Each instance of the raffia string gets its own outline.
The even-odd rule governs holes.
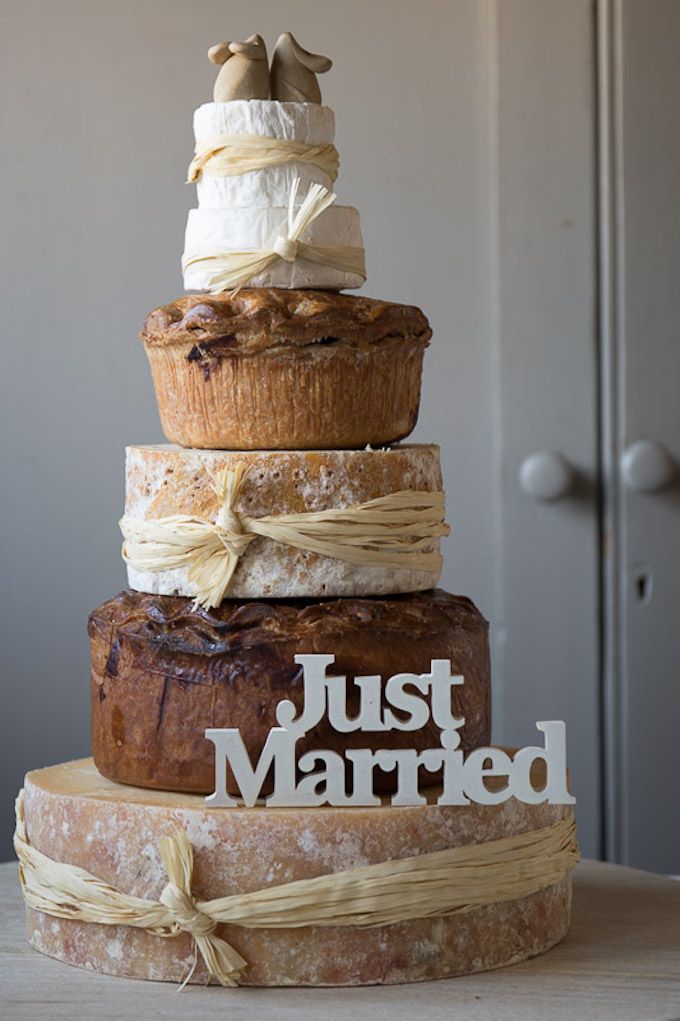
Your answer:
[[[339,153],[332,143],[312,145],[296,141],[267,136],[225,133],[214,138],[197,150],[188,170],[188,183],[196,182],[203,174],[220,177],[235,176],[292,162],[307,163],[316,167],[333,181],[337,178],[339,167]]]
[[[301,236],[316,218],[335,201],[336,195],[318,184],[311,184],[301,205],[296,209],[295,204],[300,178],[296,178],[292,184],[288,206],[286,232],[275,237],[266,249],[233,250],[224,252],[196,251],[185,254],[182,261],[182,269],[184,273],[189,267],[198,265],[212,270],[205,289],[212,293],[239,288],[256,276],[263,273],[279,260],[290,262],[303,258],[314,263],[348,273],[359,275],[365,280],[365,253],[362,247],[343,245],[317,245],[300,240]]]
[[[444,496],[443,492],[398,491],[349,508],[256,517],[235,510],[247,471],[241,462],[232,469],[225,469],[212,476],[212,484],[218,500],[218,511],[214,521],[192,516],[176,515],[147,520],[126,515],[119,522],[124,538],[122,554],[125,561],[138,571],[155,572],[185,568],[195,591],[196,604],[208,609],[218,605],[226,595],[239,559],[258,535],[282,544],[359,565],[389,567],[436,572],[441,568],[441,555],[431,548],[434,538],[448,534],[449,526],[444,523]]]
[[[129,896],[78,867],[54,861],[30,845],[24,819],[22,791],[16,803],[15,845],[24,899],[30,908],[58,918],[140,928],[166,938],[187,931],[193,938],[211,976],[225,986],[238,985],[248,964],[238,952],[214,932],[220,923],[251,928],[291,928],[313,926],[377,927],[407,921],[469,912],[482,906],[526,897],[564,879],[579,860],[574,819],[571,814],[548,827],[513,836],[365,866],[238,895],[208,900],[194,900],[191,891],[193,852],[185,829],[176,829],[172,835],[161,837],[160,852],[169,879],[158,901]]]

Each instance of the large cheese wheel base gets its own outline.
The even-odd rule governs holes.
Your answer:
[[[185,827],[194,849],[194,896],[212,898],[463,844],[477,843],[548,826],[572,810],[566,806],[529,806],[512,800],[501,806],[412,807],[281,809],[207,809],[201,796],[152,791],[118,785],[101,777],[89,758],[28,773],[25,785],[25,817],[30,843],[55,860],[77,865],[130,894],[157,900],[166,880],[159,852],[159,838],[178,824]],[[243,984],[255,986],[347,986],[412,982],[467,974],[512,964],[546,951],[565,935],[570,917],[571,881],[567,879],[525,898],[439,919],[421,919],[373,929],[343,928],[253,929],[225,926],[223,934],[249,963]],[[195,959],[189,935],[164,939],[137,929],[63,920],[28,911],[28,939],[35,949],[65,962],[105,974],[179,983],[185,978]],[[191,981],[205,984],[207,975],[200,959]]]

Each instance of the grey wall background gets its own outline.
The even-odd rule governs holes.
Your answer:
[[[270,47],[280,31],[291,28],[309,48],[332,54],[336,66],[323,80],[324,100],[335,109],[342,166],[337,188],[341,201],[359,206],[369,261],[366,293],[421,305],[431,319],[435,335],[426,360],[422,412],[414,439],[441,442],[452,536],[445,544],[444,587],[471,595],[494,620],[493,489],[491,418],[490,273],[485,4],[461,0],[344,0],[341,4],[317,0],[115,0],[3,0],[0,62],[2,269],[2,448],[1,607],[3,695],[0,786],[2,857],[10,857],[11,803],[26,770],[89,753],[88,651],[85,627],[89,610],[124,587],[117,521],[123,507],[123,448],[127,442],[162,442],[147,364],[136,335],[146,311],[182,293],[179,265],[186,214],[195,191],[183,183],[192,148],[191,118],[194,107],[210,98],[214,71],[204,55],[210,43],[261,31]]]

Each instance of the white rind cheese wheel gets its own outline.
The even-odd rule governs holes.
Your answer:
[[[196,142],[199,146],[219,134],[253,134],[304,142],[309,144],[330,143],[334,141],[335,131],[334,113],[330,107],[317,104],[288,102],[280,102],[273,100],[234,100],[228,102],[203,104],[194,111],[193,123]]]
[[[303,203],[311,184],[319,184],[330,191],[334,190],[334,183],[325,171],[308,162],[296,161],[232,176],[213,175],[208,166],[197,180],[198,208],[190,211],[187,224],[183,265],[194,256],[216,256],[233,251],[270,251],[276,238],[287,234],[287,212],[294,181],[298,179],[296,205]],[[306,103],[281,103],[271,100],[238,101],[204,104],[194,112],[194,134],[198,153],[222,135],[271,137],[313,145],[325,145],[333,142],[335,130],[333,111],[329,107]],[[337,270],[299,257],[291,263],[279,259],[265,272],[251,278],[247,283],[252,287],[308,288],[338,290],[361,287],[365,281],[362,274]],[[312,223],[300,240],[324,246],[347,246],[364,249],[357,210],[351,207],[334,205]],[[215,263],[189,265],[183,272],[185,290],[210,290]]]
[[[189,214],[186,230],[184,260],[190,259],[196,254],[220,254],[232,251],[257,250],[270,250],[276,237],[286,235],[288,211],[286,206],[221,209],[192,209]],[[248,287],[316,288],[340,289],[362,287],[363,279],[360,275],[346,272],[299,258],[292,262],[279,259],[265,272],[248,281]],[[303,234],[301,240],[312,244],[349,246],[363,248],[358,211],[352,207],[333,205],[318,216]],[[184,285],[187,290],[207,290],[215,267],[209,262],[190,265],[184,270]]]
[[[380,450],[276,451],[222,451],[185,448],[169,445],[127,447],[126,456],[126,516],[150,520],[177,514],[214,520],[219,507],[211,482],[211,474],[240,463],[249,467],[236,509],[253,516],[316,511],[350,507],[399,490],[439,491],[443,488],[438,445],[410,445],[406,444]],[[440,572],[388,567],[362,566],[282,545],[262,536],[255,538],[240,559],[228,592],[230,598],[249,599],[298,597],[363,596],[427,590],[436,586]],[[185,568],[153,573],[128,567],[129,587],[142,592],[187,596],[195,595]],[[439,540],[433,540],[433,548],[439,550]]]
[[[315,104],[285,103],[269,100],[239,100],[225,103],[208,103],[201,106],[194,112],[194,132],[197,149],[201,149],[222,134],[256,135],[295,141],[311,145],[333,143],[335,131],[334,115],[331,108]],[[294,162],[232,177],[217,177],[205,172],[197,182],[198,208],[204,209],[279,206],[286,205],[294,178],[300,178],[299,201],[306,194],[310,183],[318,183],[332,191],[333,183],[328,175],[316,167],[306,162]]]
[[[126,893],[148,899],[158,899],[167,881],[159,850],[160,837],[184,826],[194,850],[193,896],[202,900],[243,893],[367,865],[501,838],[549,826],[572,813],[569,805],[525,805],[513,799],[502,805],[349,808],[207,809],[201,796],[138,789],[104,780],[88,759],[34,771],[26,777],[24,801],[27,832],[31,844],[54,860],[81,867]],[[529,896],[444,917],[418,919],[375,928],[335,927],[264,929],[224,926],[217,929],[248,962],[242,983],[253,986],[349,986],[411,982],[472,973],[513,964],[547,950],[565,935],[570,917],[571,881],[568,877]],[[139,929],[59,919],[28,910],[28,938],[33,947],[60,960],[100,973],[178,983],[185,979],[195,961],[191,938],[185,933],[165,939]],[[191,982],[205,983],[207,975],[200,955]]]

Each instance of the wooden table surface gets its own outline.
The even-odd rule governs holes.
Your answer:
[[[513,967],[462,978],[413,985],[348,989],[230,989],[189,987],[180,994],[173,985],[107,977],[81,970],[42,956],[27,945],[24,938],[23,909],[14,863],[0,864],[0,1015],[9,1019],[44,1019],[81,1018],[85,1021],[158,1018],[182,1021],[215,1018],[282,1021],[362,1021],[399,1021],[417,1018],[447,1021],[534,1021],[601,1021],[678,1021],[680,1017],[680,882],[644,872],[593,862],[583,862],[576,870],[573,921],[569,936],[548,954]]]

